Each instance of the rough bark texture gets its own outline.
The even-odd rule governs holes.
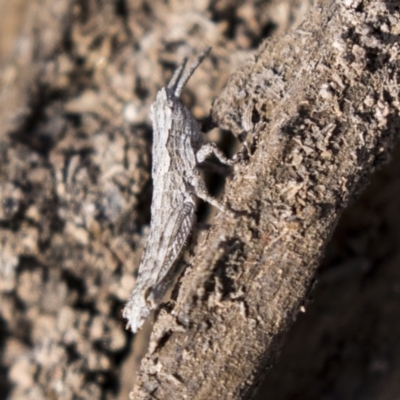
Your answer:
[[[400,23],[390,4],[357,0],[344,2],[329,1],[316,4],[299,28],[291,34],[265,43],[252,60],[237,72],[214,103],[212,114],[219,126],[231,130],[238,135],[248,132],[248,146],[255,151],[249,164],[238,167],[226,191],[226,198],[238,215],[235,219],[219,214],[212,229],[200,243],[195,256],[181,283],[176,303],[170,311],[161,313],[154,327],[149,352],[142,363],[140,377],[132,398],[245,399],[253,393],[262,371],[273,362],[285,335],[305,301],[323,252],[342,210],[364,185],[367,177],[375,167],[388,158],[388,152],[398,138],[399,120],[399,45],[397,41]]]
[[[235,220],[218,215],[211,230],[198,237],[195,254],[180,283],[179,294],[158,315],[148,355],[144,360],[133,398],[245,398],[252,393],[265,368],[271,365],[299,309],[304,309],[319,259],[340,213],[364,183],[371,170],[387,158],[398,131],[399,8],[391,3],[352,1],[316,4],[297,31],[278,37],[295,23],[309,3],[305,1],[272,2],[186,1],[181,2],[92,0],[88,1],[16,1],[13,19],[0,12],[1,28],[14,21],[9,31],[18,36],[2,55],[0,107],[0,392],[13,399],[126,399],[135,379],[135,363],[146,347],[125,330],[120,311],[131,290],[146,235],[151,197],[149,178],[151,132],[147,109],[184,55],[195,56],[208,45],[213,45],[212,55],[195,74],[183,96],[197,118],[206,117],[212,98],[220,92],[228,75],[236,70],[267,33],[275,32],[277,38],[267,43],[235,74],[212,108],[215,121],[246,141],[252,155],[247,164],[238,165],[228,183],[226,198],[238,215]],[[287,387],[298,396],[300,386],[282,384],[289,368],[282,366],[283,374],[267,397],[278,399]],[[326,386],[312,384],[314,398],[321,398]],[[383,233],[374,219],[371,223],[371,236]],[[309,330],[297,335],[300,350]],[[378,246],[376,261],[388,246]],[[353,392],[344,390],[347,398],[355,399]],[[380,369],[385,357],[375,358]],[[303,368],[300,354],[297,369]]]
[[[184,56],[196,56],[208,45],[213,46],[213,54],[193,78],[182,97],[198,119],[208,114],[211,102],[251,47],[257,46],[264,32],[285,30],[299,10],[296,1],[284,3],[285,11],[283,18],[268,12],[276,6],[272,3],[206,2],[112,1],[105,0],[8,2],[0,0],[1,36],[0,149],[0,392],[11,399],[126,398],[133,385],[138,358],[145,351],[145,343],[134,339],[126,330],[121,311],[135,283],[135,273],[146,237],[151,199],[150,169],[151,127],[147,111],[158,89],[164,85]]]

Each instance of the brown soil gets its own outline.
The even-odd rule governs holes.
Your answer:
[[[0,80],[2,92],[0,146],[0,397],[11,399],[126,399],[134,383],[134,372],[145,349],[150,322],[135,340],[124,328],[121,310],[130,293],[148,228],[150,196],[151,127],[147,112],[158,88],[164,85],[177,63],[186,55],[193,57],[208,45],[214,46],[212,55],[195,74],[183,96],[197,118],[207,117],[212,100],[222,89],[228,78],[268,35],[281,35],[300,21],[308,6],[307,1],[187,1],[165,3],[156,1],[109,2],[105,1],[59,2],[55,5],[0,0]],[[277,365],[268,373],[256,399],[397,399],[399,382],[400,286],[398,239],[400,228],[400,209],[398,205],[400,153],[397,149],[391,163],[375,175],[372,183],[356,204],[345,212],[330,243],[313,292],[313,299],[290,332]],[[228,149],[231,144],[220,132],[212,131],[209,136]],[[207,214],[207,207],[201,206],[200,214]]]

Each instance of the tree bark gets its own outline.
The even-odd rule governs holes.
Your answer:
[[[45,1],[19,2],[21,12],[18,19],[22,31],[1,71],[0,122],[0,391],[11,399],[125,398],[122,390],[135,379],[128,358],[132,336],[125,329],[120,312],[134,284],[134,273],[140,259],[150,201],[149,168],[150,146],[149,105],[188,50],[195,56],[208,44],[214,51],[193,76],[183,94],[186,105],[191,94],[193,114],[201,118],[230,67],[234,70],[236,49],[249,49],[272,24],[267,16],[276,3],[199,2],[194,6],[184,2],[84,0],[75,2]],[[321,254],[342,209],[355,197],[374,168],[386,160],[398,136],[399,14],[391,2],[318,2],[295,32],[268,42],[234,75],[212,109],[213,120],[245,141],[251,155],[248,161],[236,166],[225,195],[237,218],[218,214],[211,230],[200,237],[194,256],[170,302],[160,312],[133,397],[165,399],[249,398],[265,368],[271,366],[299,310],[304,310]],[[284,31],[297,11],[297,2],[286,2],[289,11],[279,29]]]
[[[400,125],[399,112],[399,16],[391,4],[381,1],[320,1],[309,12],[304,22],[289,35],[266,42],[249,62],[232,76],[227,86],[214,103],[212,113],[214,121],[221,127],[232,131],[246,142],[251,154],[250,161],[237,166],[226,190],[225,199],[237,214],[236,218],[218,213],[212,228],[199,243],[195,255],[180,282],[179,292],[168,308],[160,312],[153,330],[149,351],[142,363],[139,379],[132,394],[134,399],[246,399],[253,394],[263,372],[273,364],[286,333],[293,323],[299,311],[304,311],[319,261],[341,212],[363,187],[372,170],[386,160],[397,138]]]

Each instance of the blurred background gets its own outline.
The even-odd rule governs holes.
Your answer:
[[[121,310],[131,291],[148,230],[151,195],[151,126],[147,111],[159,88],[163,86],[184,56],[194,57],[209,45],[213,47],[211,55],[192,78],[183,94],[183,100],[199,120],[207,116],[213,100],[225,85],[230,75],[269,37],[283,34],[300,23],[310,5],[308,0],[264,1],[172,0],[168,2],[132,0],[106,1],[0,0],[0,398],[13,400],[28,399],[127,399],[151,328],[150,322],[136,338],[125,330]],[[398,399],[400,391],[400,261],[399,242],[400,222],[400,151],[397,147],[390,163],[374,175],[367,189],[354,204],[345,211],[328,246],[308,304],[288,336],[276,366],[266,374],[256,399],[358,399],[363,400]],[[232,139],[225,133],[214,129],[206,136],[231,152]],[[206,222],[213,211],[202,205],[199,213]],[[209,175],[210,189],[217,193],[220,181]]]

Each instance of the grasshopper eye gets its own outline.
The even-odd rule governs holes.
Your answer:
[[[144,298],[146,301],[147,302],[152,289],[152,287],[147,287],[149,288],[146,288],[143,294]]]

